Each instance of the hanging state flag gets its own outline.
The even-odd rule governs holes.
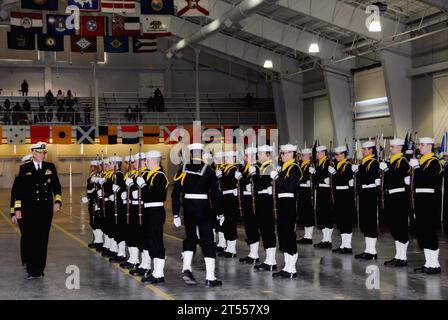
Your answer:
[[[122,53],[129,52],[129,41],[128,37],[124,36],[104,36],[103,41],[104,39],[104,51],[110,53]]]
[[[13,145],[18,145],[25,144],[27,126],[4,126],[6,135],[7,143]]]
[[[101,0],[101,11],[104,13],[135,13],[135,1],[133,0]]]
[[[63,36],[50,35],[46,34],[38,34],[38,50],[41,51],[64,51],[64,40]]]
[[[107,26],[108,30],[107,34],[114,36],[139,36],[141,31],[140,30],[140,17],[125,17],[116,15],[112,17],[107,17]]]
[[[167,125],[165,126],[160,126],[160,129],[162,133],[163,137],[163,142],[166,144],[175,144],[178,142],[175,140],[170,138],[171,133],[178,127],[174,125]]]
[[[157,52],[157,40],[152,37],[146,37],[148,38],[143,37],[139,37],[137,38],[133,38],[133,52],[135,53],[150,52]]]
[[[121,134],[123,144],[136,144],[140,142],[140,137],[139,126],[137,125],[123,125],[121,126],[121,130],[122,136]]]
[[[36,143],[41,141],[44,142],[49,143],[50,135],[50,126],[34,125],[30,126],[30,133],[31,143]]]
[[[72,35],[71,38],[71,51],[74,52],[93,53],[97,51],[97,42],[96,37],[88,37],[84,36]]]
[[[25,9],[43,10],[47,10],[52,11],[58,10],[58,0],[21,0],[21,7]]]
[[[10,12],[10,22],[11,30],[16,30],[25,32],[36,33],[42,33],[43,27],[43,19],[41,13],[27,12]]]
[[[146,36],[163,37],[172,35],[170,31],[169,32],[171,18],[168,16],[146,15],[148,16],[142,16],[142,34]]]
[[[68,0],[68,6],[74,6],[78,7],[80,11],[91,12],[100,11],[100,0]]]
[[[143,126],[143,143],[146,144],[156,144],[160,142],[160,126],[156,125],[147,125]]]
[[[444,155],[444,154],[448,152],[447,146],[448,140],[448,132],[445,130],[441,140],[439,151],[439,156],[441,159]]]
[[[72,135],[72,126],[70,125],[56,125],[52,126],[52,143],[57,144],[70,144],[73,142],[71,141]]]
[[[108,126],[99,126],[99,136],[100,144],[117,144],[117,126],[115,125],[110,125]]]
[[[80,126],[76,127],[76,143],[79,144],[94,144],[95,142],[96,131],[94,126]]]
[[[11,31],[7,32],[7,41],[8,49],[21,50],[35,50],[35,36],[33,33],[21,32],[14,31]]]
[[[173,0],[142,0],[140,1],[141,13],[144,14],[155,14],[174,15],[174,4]]]
[[[177,15],[180,16],[209,16],[209,0],[176,0],[175,5],[177,9]]]
[[[105,25],[104,16],[81,16],[80,23],[80,27],[79,34],[85,36],[103,36],[105,33]]]
[[[66,20],[68,17],[68,15],[63,15],[47,14],[46,16],[47,34],[52,35],[71,35],[75,34],[76,29],[68,29],[66,26]]]

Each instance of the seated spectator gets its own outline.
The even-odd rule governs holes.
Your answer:
[[[245,97],[245,104],[246,108],[251,108],[252,106],[252,97],[251,93],[247,93]]]
[[[134,121],[136,121],[138,120],[140,123],[142,120],[141,107],[140,109],[139,105],[136,105],[133,111],[134,111],[133,117],[134,115]]]
[[[65,115],[65,109],[63,105],[62,105],[57,108],[56,117],[57,115],[57,121],[59,122],[61,122],[65,121],[66,116]]]
[[[150,96],[147,101],[147,110],[148,112],[155,111],[156,111],[155,107],[155,103],[154,98],[153,96]]]
[[[126,115],[128,123],[129,122],[131,122],[133,118],[133,110],[130,105],[129,105],[126,111]]]
[[[14,125],[18,124],[19,123],[25,118],[23,113],[22,108],[19,103],[17,101],[12,110],[12,121]]]
[[[71,122],[69,123],[74,124],[75,116],[75,108],[74,110],[73,106],[68,106],[66,110],[67,118],[66,116],[66,121]]]
[[[10,103],[9,99],[6,99],[4,103],[4,116],[3,120],[6,125],[10,125],[11,123],[11,110]]]
[[[47,122],[51,122],[53,118],[53,112],[52,108],[49,108],[47,111],[46,116]]]
[[[154,92],[154,97],[162,96],[162,93],[160,89],[158,88],[156,88]]]
[[[21,90],[22,96],[28,96],[28,92],[29,86],[26,79],[24,80],[23,81],[21,85]]]
[[[90,125],[90,117],[91,109],[89,105],[90,104],[86,104],[86,105],[83,110],[84,112],[84,124],[86,125]]]
[[[29,99],[25,99],[25,101],[23,103],[23,111],[26,112],[30,112],[31,110],[31,105],[29,101],[27,100]]]
[[[52,90],[48,90],[48,91],[45,96],[46,104],[48,106],[49,106],[53,105],[55,97],[54,96],[52,92],[50,91]]]
[[[39,109],[38,118],[40,122],[45,122],[46,120],[46,114],[45,109],[43,105],[40,105]]]
[[[64,100],[65,98],[61,90],[58,90],[56,98],[56,101],[58,106],[62,106],[64,104]]]
[[[67,96],[65,98],[65,105],[68,107],[73,107],[75,104],[75,99],[72,94],[70,89],[69,91],[68,89],[67,94]]]

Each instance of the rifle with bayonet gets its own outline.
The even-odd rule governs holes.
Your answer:
[[[113,194],[114,192],[114,208],[115,224],[118,224],[118,212],[117,193],[114,189]],[[114,169],[113,173],[114,181],[114,185],[118,184],[117,183],[117,178],[116,173],[117,167],[117,163],[116,152],[114,155]]]
[[[141,196],[141,186],[139,185],[137,186],[138,192],[138,211],[139,225],[142,225],[142,215]],[[137,177],[140,177],[141,175],[141,144],[139,144],[138,159],[138,168]]]
[[[127,185],[126,204],[126,223],[129,224],[130,216],[130,186]],[[129,158],[127,172],[127,178],[131,178],[131,166],[132,160],[131,162],[132,156],[132,149],[131,147]]]
[[[101,184],[102,198],[102,207],[103,217],[107,216],[106,215],[105,200],[104,186],[104,183]],[[104,163],[104,155],[102,150],[101,152],[101,175],[100,173],[101,178],[105,178]]]

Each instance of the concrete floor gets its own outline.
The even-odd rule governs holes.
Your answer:
[[[18,229],[9,222],[9,190],[0,190],[0,251],[2,255],[0,271],[0,299],[160,299],[164,300],[177,299],[211,300],[216,299],[300,299],[337,299],[341,300],[360,299],[448,299],[448,273],[447,269],[448,249],[446,238],[441,238],[441,253],[442,275],[431,276],[415,275],[412,269],[423,264],[423,257],[414,239],[410,242],[408,255],[409,267],[402,269],[385,268],[382,263],[394,256],[393,241],[388,233],[381,234],[378,242],[379,262],[356,262],[352,256],[339,256],[328,251],[314,249],[310,246],[299,247],[298,270],[298,278],[291,280],[274,280],[269,273],[255,273],[251,266],[241,265],[236,258],[232,260],[217,258],[217,275],[223,282],[223,288],[205,288],[203,284],[205,277],[205,267],[199,250],[193,262],[193,270],[200,284],[195,287],[186,286],[180,277],[183,230],[175,230],[169,212],[165,232],[165,244],[167,251],[167,259],[165,273],[165,284],[158,286],[144,285],[117,265],[112,265],[93,250],[86,247],[91,240],[87,208],[79,202],[83,189],[74,189],[71,197],[69,190],[64,190],[63,195],[64,206],[62,211],[54,220],[50,238],[48,261],[44,279],[34,280],[26,280],[26,274],[20,266]],[[80,290],[70,290],[66,288],[66,267],[74,264],[80,268]],[[379,289],[368,289],[369,275],[365,270],[377,267],[379,277]],[[244,231],[239,229],[238,256],[247,256],[248,250],[244,241]],[[353,237],[353,246],[356,254],[364,249],[364,241],[357,230]],[[333,238],[335,247],[341,242],[336,231]],[[278,253],[278,262],[282,263],[282,256]],[[303,231],[299,230],[297,235],[302,236]]]

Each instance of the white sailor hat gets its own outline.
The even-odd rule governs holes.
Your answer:
[[[392,146],[403,146],[405,142],[404,139],[398,138],[393,138],[395,139],[391,139],[389,143],[391,147]]]
[[[135,160],[141,159],[145,159],[146,158],[146,154],[142,152],[135,154],[134,157]]]
[[[217,151],[214,156],[216,160],[217,157],[217,159],[221,159],[223,156],[223,152],[221,151]]]
[[[323,151],[327,150],[327,147],[324,145],[319,145],[321,146],[317,146],[316,149],[317,152]]]
[[[203,159],[205,160],[209,160],[213,159],[212,154],[209,152],[205,152],[203,155]]]
[[[200,143],[193,143],[188,145],[188,149],[189,151],[196,150],[202,150],[204,149],[204,145]]]
[[[113,156],[109,158],[110,163],[111,162],[115,162],[113,163],[118,162],[122,162],[123,159],[119,156]]]
[[[337,153],[342,153],[347,151],[347,147],[345,146],[341,146],[334,148],[334,152]]]
[[[126,156],[125,155],[125,159],[124,157],[125,162],[130,162],[128,161],[133,162],[135,161],[135,160],[133,156],[128,156],[130,155]]]
[[[310,154],[312,153],[312,149],[310,148],[305,148],[301,150],[301,154]]]
[[[237,153],[234,151],[225,151],[224,153],[224,157],[236,157]]]
[[[95,166],[99,165],[98,164],[98,161],[96,160],[92,160],[90,163],[90,165]]]
[[[47,152],[46,147],[46,143],[44,142],[38,142],[36,143],[32,145],[31,145],[30,149],[33,151],[41,152],[45,152],[45,153]]]
[[[409,149],[405,151],[405,154],[413,154],[414,153],[413,150]]]
[[[296,152],[298,147],[296,146],[298,145],[287,144],[285,145],[281,145],[280,147],[280,151],[283,152]]]
[[[102,159],[103,164],[109,164],[110,162],[110,158],[106,158]]]
[[[257,152],[257,148],[255,147],[249,147],[245,149],[245,154],[256,154]]]
[[[258,148],[258,152],[272,152],[273,150],[273,148],[271,146],[267,145],[263,145],[259,147]]]
[[[362,148],[370,148],[375,147],[375,142],[373,141],[367,141],[362,144]]]
[[[421,137],[423,138],[419,138],[419,143],[422,144],[433,144],[435,143],[434,138],[428,137]]]
[[[30,161],[32,158],[32,154],[28,154],[26,155],[23,157],[22,157],[21,161],[24,162]]]
[[[154,150],[152,150],[146,153],[146,158],[161,158],[162,156],[160,152],[161,151]]]

